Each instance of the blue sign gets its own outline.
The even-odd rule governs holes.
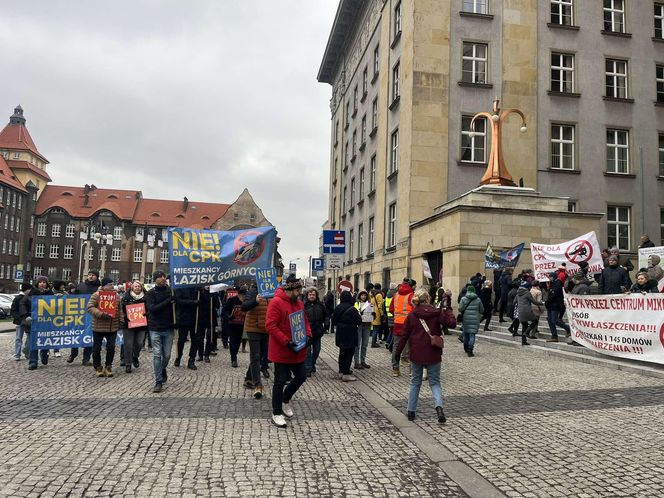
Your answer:
[[[170,283],[172,288],[198,287],[234,281],[239,278],[255,278],[257,269],[271,267],[275,251],[276,229],[271,226],[235,231],[222,231],[169,228],[169,249]]]
[[[22,282],[24,278],[24,271],[22,270],[16,270],[15,272],[15,276],[14,278],[15,282]]]
[[[307,338],[304,310],[301,310],[289,315],[290,326],[291,330],[291,339],[296,345],[296,350],[299,351],[306,346]]]
[[[345,254],[345,231],[341,230],[323,230],[323,254],[334,254],[336,253],[341,254]]]
[[[311,263],[312,267],[312,271],[324,271],[324,263],[325,263],[323,258],[312,258]]]
[[[278,287],[277,274],[277,270],[274,268],[269,268],[265,269],[256,269],[256,277],[258,292],[259,295],[265,298],[270,298],[274,297],[275,292]]]
[[[87,311],[87,305],[91,295],[74,295],[70,296],[32,296],[32,322],[29,337],[31,350],[39,349],[91,347],[93,343],[92,326],[92,317]]]

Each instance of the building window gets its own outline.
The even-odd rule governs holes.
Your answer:
[[[62,271],[62,280],[66,282],[71,281],[71,278],[72,272],[71,268],[63,268]]]
[[[10,231],[14,231],[15,219],[15,217],[13,216],[11,216],[10,221]]]
[[[568,201],[568,212],[577,212],[577,201]]]
[[[378,121],[377,123],[378,115],[378,103],[377,98],[374,98],[374,99],[372,103],[372,116],[371,125],[373,131],[377,128]]]
[[[394,173],[398,170],[399,160],[399,130],[397,129],[392,133],[391,138],[390,172],[390,175]]]
[[[354,116],[358,109],[358,87],[357,84],[354,88],[353,93],[353,114]]]
[[[73,257],[73,245],[65,245],[63,249],[63,259],[72,259]]]
[[[8,251],[7,251],[9,255],[11,255],[13,251],[13,241],[10,239],[8,242]]]
[[[75,225],[71,224],[67,224],[65,230],[65,237],[68,238],[74,238],[75,234]]]
[[[43,268],[38,266],[35,266],[33,269],[33,278],[36,278],[42,275]]]
[[[357,248],[356,257],[360,258],[362,256],[363,240],[363,225],[361,222],[358,227],[358,241]]]
[[[365,183],[365,169],[363,166],[360,170],[359,177],[359,185],[358,200],[361,201],[364,199]]]
[[[113,239],[116,240],[121,240],[122,238],[123,230],[122,226],[115,226],[113,230]]]
[[[388,241],[388,247],[394,247],[396,244],[396,225],[397,207],[396,202],[389,205],[388,216],[388,228],[387,233]]]
[[[116,262],[120,261],[121,259],[121,248],[119,247],[112,247],[111,261]]]
[[[488,45],[479,43],[467,42],[463,42],[462,69],[462,81],[468,83],[486,84],[487,80],[486,74],[487,62]]]
[[[353,160],[356,156],[357,150],[357,134],[356,130],[354,130],[352,136],[352,158]]]
[[[16,232],[20,232],[20,218],[16,218]]]
[[[342,213],[344,213],[345,214],[347,210],[347,187],[345,186],[343,187],[342,206]]]
[[[20,159],[20,153],[18,152],[14,152],[13,155],[13,159]]]
[[[574,93],[574,55],[561,53],[551,53],[551,91],[563,93]]]
[[[4,279],[5,277],[5,266],[4,264],[0,264],[0,279]]]
[[[153,263],[154,261],[154,248],[150,248],[147,250],[146,257],[146,262],[149,263]]]
[[[350,108],[351,102],[349,101],[346,102],[345,123],[345,127],[346,129],[349,125],[350,121]]]
[[[355,202],[355,196],[356,184],[354,176],[351,180],[350,187],[350,204],[351,210],[354,206]]]
[[[334,142],[335,148],[338,143],[339,133],[339,120],[337,119],[335,123],[334,134]]]
[[[8,230],[9,226],[10,215],[8,211],[5,215],[4,225],[4,229],[7,230]]]
[[[366,114],[362,117],[361,126],[361,136],[360,141],[361,139],[361,143],[363,146],[366,142]]]
[[[22,207],[22,197],[20,194],[18,197],[17,209],[19,209],[19,211]]]
[[[375,191],[376,185],[376,156],[375,154],[371,157],[370,164],[370,170],[369,187],[369,191],[371,192]]]
[[[398,2],[394,8],[394,38],[398,37],[400,35],[402,28],[401,23],[402,19],[401,14],[401,2]]]
[[[374,250],[374,237],[375,221],[374,217],[370,217],[369,219],[368,238],[368,254],[372,254]]]
[[[551,0],[551,24],[567,26],[573,26],[573,0]]]
[[[136,247],[138,248],[134,248],[134,254],[133,256],[134,262],[142,262],[143,256],[143,249],[140,247]]]
[[[664,178],[664,134],[658,134],[658,152],[659,172],[659,176]]]
[[[630,251],[630,208],[622,206],[608,206],[607,213],[608,247],[616,247],[621,250]]]
[[[35,257],[38,258],[43,258],[45,253],[45,244],[43,243],[37,243],[35,246]],[[5,245],[3,239],[3,254],[4,252]]]
[[[461,161],[468,162],[475,162],[486,163],[486,118],[482,117],[475,120],[474,131],[472,133],[470,127],[473,116],[466,115],[462,117],[461,144]]]
[[[163,249],[161,250],[160,259],[160,263],[163,264],[168,264],[169,262],[169,253],[167,250]]]
[[[56,278],[57,274],[57,267],[49,267],[48,270],[47,275],[49,280],[52,281]]]
[[[365,66],[362,77],[362,91],[363,97],[367,95],[368,91],[368,67]]]
[[[606,59],[606,96],[608,97],[625,99],[628,95],[627,74],[627,61],[623,60],[610,59]]]
[[[656,98],[657,102],[664,102],[664,65],[656,65]]]
[[[3,239],[2,248],[2,254],[4,254],[6,253],[7,245],[7,240],[5,239]]]
[[[51,236],[54,237],[60,237],[61,231],[61,225],[59,224],[53,224],[52,227],[52,231]]]
[[[49,254],[49,258],[51,259],[55,259],[59,258],[59,245],[52,244],[54,245],[50,245]]]
[[[349,232],[349,246],[348,259],[349,261],[353,259],[354,249],[354,229],[350,229]]]
[[[344,155],[344,169],[348,168],[349,162],[349,142],[347,141],[345,142]]]
[[[604,30],[612,32],[625,33],[625,17],[624,0],[604,0]]]
[[[655,38],[660,39],[664,39],[664,4],[654,3],[654,20]]]
[[[567,124],[554,124],[551,125],[551,168],[556,169],[575,170],[575,126]]]
[[[463,0],[462,11],[467,12],[481,14],[488,14],[488,0]]]
[[[399,62],[393,67],[392,76],[392,102],[396,101],[400,96],[400,63]]]
[[[14,244],[14,255],[17,256],[19,255],[19,249],[20,241],[16,240]]]
[[[374,48],[373,59],[373,79],[375,80],[377,77],[379,73],[379,47],[378,45]]]
[[[629,132],[626,130],[612,129],[607,129],[607,172],[612,173],[620,173],[625,174],[629,173]]]
[[[37,226],[37,236],[46,236],[46,230],[47,226],[46,223],[42,222],[39,222]]]

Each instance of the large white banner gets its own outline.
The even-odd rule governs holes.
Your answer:
[[[538,281],[548,281],[548,274],[558,268],[562,263],[566,263],[566,271],[569,276],[579,271],[579,263],[587,262],[589,266],[588,270],[590,274],[601,272],[604,267],[600,249],[595,232],[593,231],[569,241],[550,245],[531,243],[531,252],[535,277]]]
[[[651,255],[656,255],[660,257],[660,261],[659,266],[664,269],[664,246],[659,246],[655,247],[645,248],[638,249],[638,267],[639,269],[648,267],[648,257]],[[664,277],[658,281],[658,287],[660,291],[664,291]]]
[[[566,295],[567,313],[573,339],[586,347],[604,354],[630,359],[664,364],[664,294],[639,294],[595,295],[571,295]]]

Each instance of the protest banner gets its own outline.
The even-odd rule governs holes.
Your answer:
[[[258,292],[259,295],[265,298],[273,298],[278,286],[277,277],[277,270],[274,268],[267,268],[265,269],[256,269],[256,277]]]
[[[92,316],[86,311],[90,295],[75,295],[71,296],[32,296],[32,321],[29,340],[31,349],[49,349],[91,347],[93,342],[92,331]]]
[[[567,313],[573,340],[586,347],[604,354],[636,360],[664,364],[664,294],[617,294],[615,295],[565,295]]]
[[[664,246],[656,246],[658,247],[642,248],[638,249],[638,269],[645,268],[649,267],[648,260],[649,256],[654,255],[659,257],[660,261],[659,265],[664,271]],[[660,292],[664,292],[664,277],[658,281],[658,287]]]
[[[517,246],[504,250],[497,254],[489,242],[487,244],[487,248],[485,252],[485,269],[491,269],[496,270],[508,268],[516,268],[521,254],[526,243],[522,243]]]
[[[127,304],[125,308],[128,324],[128,328],[133,329],[131,328],[146,327],[147,325],[147,319],[145,315],[146,311],[144,303],[137,303],[135,304]]]
[[[106,313],[112,317],[115,317],[117,312],[118,294],[114,291],[99,291],[98,309],[102,312]]]
[[[604,267],[600,249],[595,232],[590,232],[572,240],[555,244],[547,245],[535,243],[531,243],[531,250],[533,266],[535,277],[538,281],[548,281],[548,274],[558,268],[562,263],[566,263],[566,274],[571,275],[579,271],[579,263],[584,262],[588,263],[588,274],[600,273]]]
[[[299,351],[305,347],[307,340],[305,318],[303,309],[289,315],[291,334],[292,341],[296,344],[296,350]]]
[[[257,268],[271,267],[275,250],[276,231],[274,227],[268,226],[236,231],[222,231],[169,228],[168,234],[169,242],[170,283],[173,288],[197,287],[233,281],[237,278],[255,278]]]

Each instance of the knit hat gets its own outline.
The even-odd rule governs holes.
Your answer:
[[[526,280],[524,280],[520,285],[521,288],[525,288],[527,289],[531,288],[531,283]]]
[[[95,275],[98,279],[99,277],[99,271],[95,270],[89,270],[88,273],[88,275],[91,274]]]
[[[108,277],[104,277],[101,281],[101,285],[102,287],[107,285],[110,284],[114,283],[113,279],[107,276]]]
[[[587,268],[589,265],[587,261],[582,261],[578,263],[578,265],[582,270]]]
[[[39,283],[43,281],[44,282],[48,283],[48,278],[45,276],[38,276],[35,280],[35,286],[39,284]]]
[[[154,281],[158,278],[166,277],[166,273],[162,270],[156,270],[155,272],[154,270],[152,277],[153,281]]]
[[[296,275],[294,274],[290,274],[286,279],[284,285],[283,283],[282,288],[285,290],[292,290],[301,289],[303,286],[301,280],[297,279]]]
[[[609,262],[613,260],[617,262],[619,261],[618,257],[614,255],[612,255],[608,257],[607,261],[609,261]]]

